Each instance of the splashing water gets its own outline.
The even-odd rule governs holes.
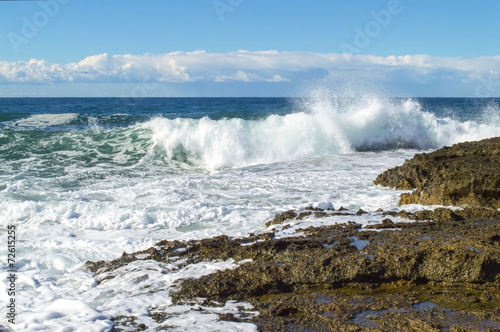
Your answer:
[[[434,114],[424,110],[418,100],[408,99],[388,99],[373,97],[366,97],[362,99],[319,99],[307,100],[299,106],[301,110],[291,114],[281,115],[272,115],[260,120],[246,120],[237,118],[217,120],[213,120],[207,117],[200,119],[173,119],[157,118],[149,121],[142,126],[153,130],[152,138],[155,144],[164,150],[169,159],[188,161],[201,164],[211,170],[228,167],[241,167],[251,165],[272,163],[348,153],[355,151],[368,151],[398,149],[431,149],[468,140],[475,140],[500,135],[498,116],[498,109],[491,109],[497,117],[488,123],[474,120],[462,121],[447,117],[439,118]]]

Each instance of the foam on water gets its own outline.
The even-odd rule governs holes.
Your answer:
[[[158,325],[149,317],[151,308],[161,306],[166,307],[173,306],[168,293],[176,279],[190,277],[198,277],[215,272],[220,269],[233,268],[239,265],[231,261],[214,263],[206,262],[181,267],[186,261],[180,261],[168,264],[150,260],[139,260],[116,270],[109,275],[103,275],[98,285],[95,281],[90,284],[81,283],[81,279],[92,277],[81,270],[72,274],[73,278],[67,275],[62,276],[52,284],[52,288],[57,288],[60,294],[62,290],[79,299],[69,299],[54,297],[54,290],[40,285],[36,290],[39,294],[38,298],[32,300],[30,311],[22,313],[18,319],[17,328],[23,330],[60,330],[64,328],[76,331],[109,331],[113,326],[112,317],[133,315],[137,318],[136,323],[151,326]],[[177,315],[189,320],[196,319],[197,315],[192,313],[196,305],[177,307]],[[218,317],[214,314],[211,318],[206,317],[204,327],[217,326],[223,328],[232,323],[217,322]],[[220,312],[231,312],[233,308],[229,303],[226,307],[219,308]],[[242,330],[255,330],[254,326],[250,324],[243,324]]]
[[[38,114],[32,115],[26,118],[15,121],[7,122],[3,125],[15,127],[34,128],[40,128],[53,126],[57,126],[69,123],[78,118],[78,114],[74,113],[65,113],[61,114]]]
[[[164,239],[184,239],[201,238],[224,234],[243,236],[251,232],[264,230],[264,223],[276,213],[309,205],[360,208],[372,211],[380,207],[394,207],[397,193],[390,189],[373,187],[370,183],[373,177],[387,167],[396,165],[413,152],[393,152],[381,153],[367,152],[226,170],[211,174],[192,171],[181,174],[166,174],[153,171],[141,178],[131,178],[118,174],[82,182],[80,186],[64,191],[58,183],[46,188],[27,179],[16,188],[12,186],[0,192],[0,210],[5,211],[6,218],[1,220],[2,229],[10,223],[18,224],[18,257],[17,266],[20,272],[18,306],[22,330],[90,327],[106,329],[110,323],[106,315],[135,315],[150,326],[147,313],[151,306],[166,305],[170,288],[165,282],[176,276],[195,276],[202,271],[209,272],[211,263],[183,270],[182,274],[175,274],[177,267],[155,266],[159,263],[141,261],[122,270],[115,278],[98,285],[92,274],[81,269],[82,264],[88,260],[115,259],[124,251],[131,252],[145,249]],[[46,306],[60,299],[82,301],[96,310],[96,316],[89,315],[73,317],[70,312],[61,312]],[[190,311],[171,318],[171,324],[182,329],[182,317],[193,324],[199,317]],[[217,327],[216,315],[209,320],[204,316],[204,326]],[[147,275],[149,285],[141,294],[141,285],[136,283]],[[5,296],[5,277],[0,286],[0,296]],[[153,295],[148,293],[155,286],[164,288]],[[226,326],[234,331],[239,328]]]

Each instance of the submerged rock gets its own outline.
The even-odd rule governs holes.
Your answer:
[[[431,153],[419,154],[408,160],[402,165],[386,171],[377,177],[374,183],[403,190],[414,190],[413,192],[401,195],[400,205],[410,204],[470,206],[480,206],[500,209],[500,137],[475,142],[469,142],[456,144],[451,147],[445,147]]]

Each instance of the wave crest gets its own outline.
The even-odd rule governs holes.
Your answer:
[[[349,153],[357,151],[385,150],[399,148],[431,149],[467,140],[476,140],[500,135],[500,127],[495,123],[484,123],[472,120],[464,122],[450,118],[439,118],[434,114],[424,110],[418,101],[411,99],[394,99],[371,97],[356,99],[310,99],[297,106],[298,112],[285,115],[272,115],[260,120],[229,119],[213,120],[207,117],[200,119],[179,118],[175,119],[155,118],[143,124],[152,130],[154,144],[162,148],[170,159],[200,163],[211,170],[229,167],[238,167]]]

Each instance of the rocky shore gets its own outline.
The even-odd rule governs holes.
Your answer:
[[[95,273],[99,283],[115,277],[117,270],[140,259],[169,263],[176,261],[186,265],[209,261],[232,261],[240,263],[233,269],[226,269],[198,278],[181,279],[170,294],[172,301],[179,305],[199,304],[199,310],[206,311],[232,300],[249,302],[258,316],[241,307],[237,312],[219,314],[219,320],[255,323],[261,331],[378,331],[396,330],[407,331],[500,331],[500,213],[499,209],[500,165],[500,138],[460,144],[428,154],[417,155],[400,167],[384,172],[374,183],[416,191],[402,196],[401,203],[456,205],[465,208],[442,208],[412,212],[403,210],[387,211],[349,211],[342,208],[325,210],[314,208],[283,212],[267,223],[267,232],[242,238],[217,237],[194,241],[162,241],[148,250],[123,256],[110,262],[88,262],[86,266]],[[311,221],[338,217],[355,219],[359,215],[369,215],[371,222],[366,228],[353,221],[322,226],[310,226]],[[115,317],[115,331],[148,329],[146,325],[134,324],[134,317]],[[151,317],[160,325],[172,315],[166,311],[151,307]]]
[[[495,208],[500,208],[500,137],[474,142],[468,142],[456,144],[451,147],[445,147],[429,154],[417,154],[411,160],[407,160],[403,165],[386,171],[377,177],[373,183],[405,190],[413,190],[412,194],[402,194],[400,204],[404,205],[413,203],[427,205],[481,206]]]

